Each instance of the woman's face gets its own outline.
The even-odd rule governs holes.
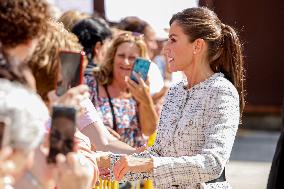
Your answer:
[[[184,71],[190,69],[191,64],[193,60],[193,44],[189,41],[188,36],[184,33],[182,28],[175,22],[174,21],[170,27],[169,34],[169,38],[165,46],[164,51],[166,55],[169,66],[169,71],[171,72],[180,71]]]
[[[35,39],[31,39],[29,40],[25,43],[20,44],[13,48],[7,49],[8,59],[9,57],[9,62],[17,66],[19,66],[19,65],[27,62],[31,57],[34,52],[36,47],[38,43],[38,39],[36,37]]]
[[[132,66],[136,58],[140,56],[140,50],[138,46],[136,44],[128,42],[125,42],[119,45],[115,54],[114,61],[114,80],[116,80],[120,82],[124,82],[125,80],[125,76],[130,76]]]
[[[156,39],[156,35],[153,29],[149,26],[147,28],[146,26],[145,36],[145,40],[148,50],[148,52],[150,59],[153,59],[155,54],[155,51],[158,49],[158,45]]]

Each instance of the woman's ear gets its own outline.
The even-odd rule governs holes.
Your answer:
[[[197,39],[193,42],[193,53],[196,54],[197,54],[203,51],[205,47],[205,41],[203,39],[199,38]]]
[[[94,54],[95,56],[98,55],[101,49],[103,44],[101,44],[103,43],[99,41],[97,42],[96,43],[94,49]]]

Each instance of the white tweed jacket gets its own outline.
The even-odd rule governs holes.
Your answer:
[[[125,175],[124,180],[138,180],[150,178],[154,180],[155,188],[204,189],[226,189],[231,188],[228,181],[205,184],[209,181],[218,178],[221,174],[229,158],[239,123],[240,114],[239,103],[239,96],[237,91],[230,81],[227,80],[222,73],[214,73],[211,77],[189,89],[185,89],[186,82],[181,82],[170,88],[165,100],[162,110],[157,133],[157,137],[153,146],[146,151],[140,154],[135,154],[132,156],[141,157],[153,157],[154,167],[153,173],[129,173]],[[111,170],[114,163],[119,157],[119,155],[111,155]]]

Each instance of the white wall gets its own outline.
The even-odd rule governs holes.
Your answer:
[[[64,12],[68,10],[78,10],[82,12],[91,13],[91,14],[93,13],[94,3],[93,5],[94,0],[47,0],[49,3],[54,5],[60,9],[60,11]]]
[[[118,22],[122,18],[128,16],[137,16],[151,24],[156,31],[158,35],[164,35],[161,33],[163,29],[169,27],[169,21],[173,14],[186,8],[194,7],[198,6],[198,0],[105,0],[105,6],[106,18],[111,21]]]

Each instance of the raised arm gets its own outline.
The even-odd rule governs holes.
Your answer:
[[[138,84],[131,80],[131,79],[127,78],[126,82],[128,87],[131,92],[131,93],[137,101],[138,103],[138,111],[139,119],[141,127],[141,130],[144,135],[149,136],[155,132],[158,121],[158,115],[155,109],[155,106],[152,98],[150,94],[149,87],[138,74],[135,74],[136,77],[139,83]]]

